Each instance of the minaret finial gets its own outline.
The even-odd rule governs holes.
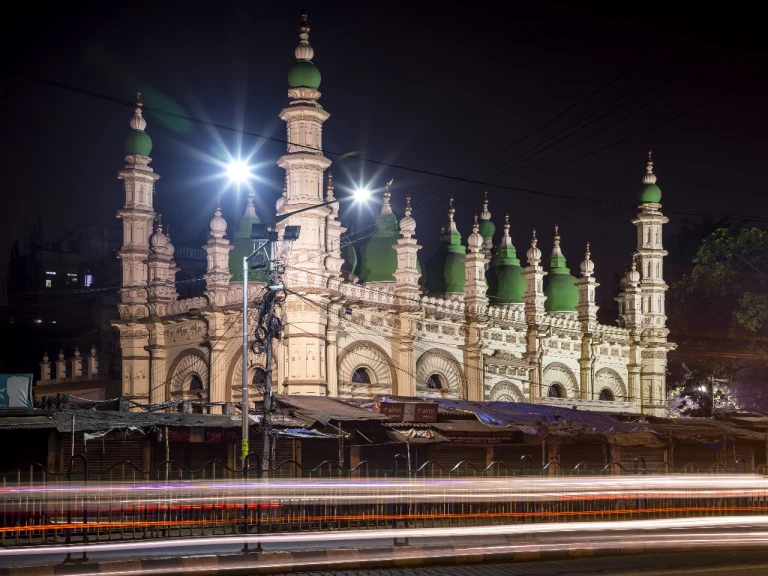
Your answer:
[[[656,177],[653,171],[654,163],[652,157],[652,151],[650,148],[648,151],[648,156],[646,166],[646,173],[643,178],[643,184],[656,184]]]
[[[449,198],[449,207],[448,211],[449,221],[453,222],[455,213],[455,208],[453,207],[453,203],[454,199],[452,194]]]
[[[477,215],[477,212],[474,216],[473,229],[473,233],[477,233],[479,229],[478,213]]]
[[[595,265],[593,261],[591,260],[590,243],[587,241],[586,246],[585,258],[580,265],[580,269],[583,277],[587,278],[592,277],[594,273]]]
[[[555,223],[554,228],[553,249],[551,254],[551,258],[557,258],[564,257],[560,247],[561,242],[561,238],[559,232],[559,227]]]
[[[508,212],[505,216],[504,224],[503,226],[505,235],[509,235],[510,225],[509,219],[509,215]],[[535,236],[535,229],[534,231],[534,238]]]
[[[170,225],[168,224],[166,224],[166,230],[165,234],[170,240]]]
[[[161,233],[162,231],[162,214],[158,212],[156,216],[155,223],[155,228],[156,232]]]
[[[334,194],[334,190],[332,173],[329,170],[328,175],[328,180],[326,197],[326,201],[331,201],[335,199]]]
[[[295,56],[298,61],[311,61],[314,55],[313,49],[309,44],[309,36],[310,28],[307,21],[307,15],[303,8],[301,14],[301,22],[299,28],[300,43],[295,52]]]
[[[406,216],[410,216],[412,211],[411,204],[411,197],[409,192],[406,196],[405,214]]]
[[[590,259],[591,255],[590,248],[590,243],[588,240],[586,243],[586,250],[585,257],[586,259]]]
[[[482,206],[484,207],[480,215],[481,219],[486,220],[491,220],[491,214],[488,209],[489,203],[487,189],[484,194],[484,198]]]
[[[142,112],[143,104],[140,97],[141,96],[140,92],[137,92],[134,110],[134,114],[129,123],[132,130],[144,131],[146,127],[146,121],[143,117]]]
[[[143,104],[141,100],[141,94],[142,93],[138,92],[136,94],[136,100],[135,105],[138,109],[139,108],[143,107]]]
[[[532,242],[531,240],[532,246],[536,246],[537,244],[536,230],[535,227],[532,231]]]

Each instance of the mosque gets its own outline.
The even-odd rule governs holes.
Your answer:
[[[322,130],[330,115],[320,104],[320,73],[314,62],[307,21],[303,16],[293,66],[288,73],[288,104],[279,114],[287,126],[287,150],[277,163],[285,172],[285,187],[276,204],[275,216],[329,202],[283,220],[275,226],[281,238],[287,225],[301,226],[299,239],[279,244],[279,275],[288,292],[276,310],[283,323],[283,337],[274,344],[272,379],[275,393],[373,399],[377,394],[552,404],[594,410],[665,414],[666,354],[676,346],[667,340],[662,230],[668,219],[661,213],[661,196],[650,155],[639,193],[639,213],[632,221],[637,231],[637,248],[621,283],[616,326],[597,323],[595,265],[587,245],[577,273],[568,267],[557,226],[548,262],[533,231],[524,256],[512,243],[508,218],[498,230],[486,200],[465,241],[458,229],[451,200],[438,249],[430,258],[421,254],[409,197],[401,219],[391,210],[389,186],[383,193],[383,203],[372,233],[360,242],[346,243],[330,171],[331,161],[323,155]],[[233,235],[219,207],[210,221],[204,296],[180,299],[175,284],[174,246],[160,225],[153,205],[156,174],[150,166],[152,144],[139,100],[131,119],[124,167],[117,176],[124,183],[125,205],[116,213],[123,225],[119,319],[112,323],[119,335],[122,395],[138,402],[156,404],[191,399],[207,402],[212,413],[241,398],[243,313],[243,257],[252,252],[251,225],[260,222],[251,195]],[[247,359],[250,399],[260,397],[266,372],[265,357],[256,346]],[[252,270],[248,290],[250,327],[255,326],[265,285],[263,271]]]

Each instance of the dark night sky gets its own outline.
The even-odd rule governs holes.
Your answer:
[[[513,147],[502,159],[492,162],[506,147],[629,68],[624,76],[571,113],[571,117],[626,89],[627,96],[613,107],[621,110],[577,133],[572,140],[675,88],[671,93],[613,126],[531,167],[539,168],[595,150],[663,121],[735,85],[738,89],[679,120],[587,158],[523,178],[520,166],[500,175],[493,182],[585,197],[635,203],[647,147],[653,148],[665,208],[768,216],[763,182],[766,86],[756,16],[674,12],[648,3],[606,8],[508,3],[503,10],[478,2],[467,4],[308,2],[314,60],[323,75],[321,104],[332,114],[324,131],[326,149],[443,173],[486,180],[504,163],[525,152],[544,132]],[[297,41],[299,3],[250,1],[214,3],[61,3],[44,12],[30,4],[6,34],[5,60],[12,69],[128,100],[138,88],[145,93],[147,105],[183,111],[192,116],[284,139],[285,130],[277,115],[286,102],[287,76]],[[4,75],[3,101],[6,153],[2,155],[4,186],[0,251],[41,216],[47,240],[81,223],[117,224],[114,214],[122,202],[122,187],[115,177],[122,165],[130,108]],[[490,188],[491,210],[500,231],[504,212],[509,211],[517,254],[524,255],[532,226],[539,229],[545,256],[551,248],[551,224],[560,223],[564,251],[573,272],[578,269],[585,241],[590,239],[604,298],[611,279],[634,246],[633,210],[550,199]],[[153,167],[162,177],[157,186],[160,210],[171,225],[176,245],[202,245],[221,182],[205,178],[218,170],[203,158],[216,147],[216,135],[204,127],[169,122],[149,114],[147,131],[154,140]],[[482,191],[433,177],[347,160],[333,170],[339,184],[375,175],[378,186],[395,177],[394,202],[399,208],[407,190],[417,201],[443,189],[442,195],[417,215],[417,238],[428,248],[433,247],[445,214],[448,189],[457,194],[457,219],[464,238],[469,233],[472,214],[480,209]],[[244,137],[243,149],[258,148],[255,159],[266,182],[256,186],[260,216],[272,208],[283,178],[275,163],[284,145]],[[231,193],[223,198],[231,228],[242,210]],[[237,137],[221,131],[224,144],[235,150]],[[620,105],[651,91],[628,108]]]

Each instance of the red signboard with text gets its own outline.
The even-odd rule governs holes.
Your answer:
[[[373,411],[379,413],[389,416],[390,422],[401,422],[432,423],[437,421],[437,413],[438,405],[431,403],[401,402],[388,402],[377,399],[374,403]]]

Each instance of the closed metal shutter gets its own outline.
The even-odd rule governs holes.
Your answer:
[[[299,440],[296,442],[301,442],[301,463],[303,476],[321,477],[338,476],[339,445],[337,440],[323,439],[312,439],[310,440]],[[326,461],[323,467],[317,468]]]
[[[124,461],[130,462],[139,468],[143,470],[143,454],[145,435],[134,435],[126,436],[119,432],[114,432],[106,436],[85,442],[81,434],[76,436],[75,454],[83,454],[87,461],[89,480],[116,481],[128,481],[141,480],[141,474],[136,473],[132,466],[117,464]],[[81,459],[77,458],[73,461],[73,480],[78,480],[83,478],[84,465]],[[67,471],[72,450],[71,442],[63,439],[64,445],[63,456],[64,454],[63,470]]]
[[[514,444],[502,445],[494,447],[493,461],[503,463],[510,472],[521,472],[530,473],[532,469],[536,472],[540,471],[543,466],[542,461],[542,450],[541,445],[525,444],[526,445]]]
[[[673,471],[664,465],[666,448],[653,448],[641,446],[619,446],[619,462],[626,472],[631,474],[635,472],[635,459],[637,459],[637,473],[642,474],[644,470],[649,474],[662,474]]]
[[[718,462],[718,450],[710,448],[705,444],[696,442],[686,443],[679,443],[675,442],[674,449],[674,463],[675,469],[679,471],[696,472],[704,471],[705,472],[711,468],[715,469]]]
[[[594,472],[601,472],[607,463],[605,455],[609,447],[606,444],[604,452],[604,446],[602,442],[594,442],[592,443],[582,442],[577,443],[563,444],[560,450],[560,462],[563,472],[569,473],[574,472],[575,467],[579,466],[579,472],[583,474],[590,474]]]

